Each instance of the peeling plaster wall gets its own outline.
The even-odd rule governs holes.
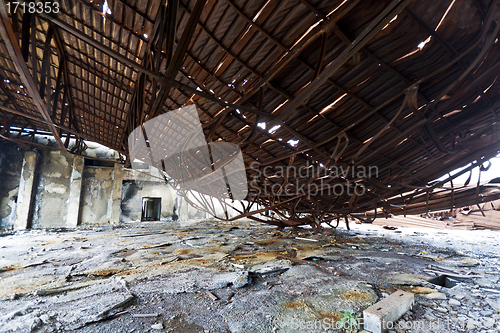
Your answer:
[[[114,180],[114,168],[106,167],[85,166],[83,171],[82,194],[80,213],[80,224],[100,225],[119,222],[112,220],[112,200]]]
[[[172,219],[173,217],[176,194],[174,190],[163,182],[157,181],[147,181],[125,180],[124,179],[122,189],[122,197],[120,222],[140,221],[142,210],[142,197],[156,197],[161,198],[161,219],[164,220]],[[179,211],[177,208],[176,213],[179,217]]]
[[[33,219],[32,224],[32,228],[57,228],[66,226],[67,204],[69,197],[70,180],[72,172],[73,159],[73,155],[59,151],[41,149],[41,158],[39,172],[39,181],[35,198]]]
[[[30,226],[34,228],[55,228],[114,224],[140,220],[142,211],[142,198],[147,197],[161,197],[161,220],[166,221],[174,219],[202,219],[207,217],[205,212],[201,212],[191,206],[170,187],[166,185],[160,172],[156,169],[133,170],[124,168],[119,164],[113,167],[95,166],[85,166],[83,157],[60,151],[43,148],[35,150],[37,157],[33,163],[34,173],[32,178],[33,188],[33,199],[27,203],[29,207],[22,229]],[[15,227],[16,214],[22,207],[27,208],[18,204],[17,200],[26,151],[13,144],[5,143],[0,148],[0,228],[9,230]],[[118,157],[110,150],[101,146],[88,148],[87,154],[106,159]]]
[[[162,174],[155,168],[150,167],[142,170],[127,169],[123,169],[123,179],[121,213],[120,222],[140,221],[142,209],[142,197],[161,197],[162,201],[161,220],[169,220],[174,218],[174,206],[176,207],[175,214],[179,220],[198,219],[202,219],[211,218],[211,216],[204,212],[199,210],[192,206],[183,198],[177,195],[176,191],[169,186],[165,184]],[[221,205],[215,199],[214,202],[218,216],[224,216],[224,211]],[[228,209],[229,216],[236,216],[238,213],[231,209]],[[194,202],[192,195],[188,194],[189,198]]]
[[[4,143],[0,148],[0,229],[12,229],[14,224],[16,205],[24,154],[25,153],[24,149],[20,149],[17,145],[9,143]]]

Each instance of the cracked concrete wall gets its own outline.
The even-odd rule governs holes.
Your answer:
[[[122,191],[123,173],[124,169],[121,164],[115,164],[114,166],[113,177],[114,181],[111,201],[112,199],[111,214],[111,219],[114,223],[118,223],[120,221],[121,209],[121,197]]]
[[[123,180],[121,203],[121,211],[120,222],[141,221],[142,205],[142,197],[156,197],[161,198],[161,220],[165,220],[172,219],[174,214],[174,209],[176,194],[174,190],[163,182],[157,181]],[[179,211],[177,208],[175,213],[179,216]]]
[[[85,166],[83,172],[82,192],[80,220],[80,224],[95,225],[103,225],[113,223],[119,223],[113,219],[112,209],[113,205],[114,171],[114,168],[108,167]]]
[[[74,156],[73,159],[72,172],[70,182],[67,218],[66,223],[68,227],[74,228],[78,226],[80,215],[80,209],[82,186],[82,182],[84,163],[84,158],[80,156]]]
[[[16,223],[16,212],[30,206],[23,216],[26,223],[18,227],[22,229],[30,226],[34,228],[58,228],[65,227],[74,228],[80,225],[102,225],[141,220],[142,197],[158,197],[162,198],[161,213],[161,220],[165,221],[177,218],[181,220],[207,218],[206,214],[192,207],[170,187],[166,185],[160,172],[153,168],[142,170],[130,170],[117,163],[114,167],[94,166],[84,166],[84,158],[69,153],[42,148],[36,151],[37,158],[31,162],[35,171],[30,179],[32,199],[24,208],[16,202],[21,182],[21,174],[26,156],[25,150],[13,144],[4,144],[0,151],[0,229],[12,229]],[[111,154],[105,148],[97,147],[91,152],[96,155]]]
[[[177,195],[176,191],[161,181],[153,181],[127,179],[123,181],[121,212],[120,222],[140,221],[142,209],[142,197],[158,197],[162,198],[161,220],[167,220],[174,219],[174,207],[176,207],[175,212],[176,218],[180,220],[199,219],[211,218],[203,211],[201,211],[192,206],[182,197]],[[218,202],[214,200],[214,205],[219,216],[224,216],[224,212],[223,208]],[[237,212],[229,208],[228,211],[229,217],[236,216]],[[189,199],[195,202],[193,195],[188,194]]]
[[[33,228],[55,228],[66,227],[67,213],[72,171],[73,171],[73,155],[59,151],[50,151],[42,148],[37,192],[35,197],[34,210],[32,225]]]
[[[176,207],[175,214],[179,220],[198,219],[211,218],[203,211],[201,211],[192,206],[183,198],[177,195],[176,191],[169,186],[165,184],[162,173],[156,168],[150,167],[138,170],[122,168],[123,176],[123,186],[121,200],[122,201],[121,208],[122,213],[120,217],[120,222],[140,221],[142,209],[142,197],[161,197],[162,201],[161,220],[168,220],[174,218],[174,206]],[[223,216],[223,211],[222,206],[215,202],[215,206],[220,217]],[[235,212],[230,209],[229,216],[236,216]]]
[[[40,160],[38,151],[26,151],[24,155],[19,186],[18,197],[16,204],[16,209],[13,230],[21,230],[31,228],[32,224],[33,209],[34,203],[34,196],[35,196],[38,177],[39,162]]]
[[[22,166],[25,151],[15,144],[9,143],[3,143],[0,149],[0,229],[13,229],[15,216]]]

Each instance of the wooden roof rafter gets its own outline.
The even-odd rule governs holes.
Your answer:
[[[280,217],[267,222],[279,225],[310,223],[317,217],[326,221],[369,210],[389,197],[393,206],[395,194],[416,189],[426,190],[428,182],[440,177],[445,169],[465,164],[479,155],[494,156],[500,141],[495,135],[499,103],[498,81],[500,69],[494,62],[500,52],[498,38],[499,0],[462,0],[469,11],[460,10],[455,1],[367,0],[299,0],[292,2],[225,0],[151,0],[134,4],[123,0],[108,1],[110,11],[104,12],[103,1],[78,0],[73,8],[66,7],[60,15],[41,15],[35,21],[43,24],[30,32],[38,54],[24,59],[33,75],[37,90],[39,78],[46,77],[45,95],[56,102],[49,111],[56,130],[66,134],[66,142],[77,134],[126,153],[128,142],[127,134],[153,116],[193,103],[197,106],[206,140],[237,143],[242,150],[249,181],[256,173],[249,165],[256,162],[275,171],[282,167],[309,167],[322,168],[375,165],[379,172],[378,178],[366,179],[350,175],[344,179],[324,179],[317,173],[303,179],[295,176],[263,178],[259,188],[262,192],[274,186],[331,185],[338,181],[344,185],[363,184],[368,191],[364,197],[330,193],[317,197],[261,194],[253,187],[249,202],[240,209],[242,216],[252,217],[252,203],[266,206]],[[6,113],[6,117],[14,127],[33,126],[44,133],[50,130],[50,123],[40,117],[31,95],[14,94],[16,85],[22,83],[4,44],[0,42],[0,69],[12,81],[7,87],[22,110]],[[49,87],[63,94],[65,81],[73,101],[72,113],[63,109],[63,98],[53,95]],[[60,46],[49,42],[47,20],[54,25],[60,36]],[[29,50],[28,39],[20,38],[23,55]],[[6,92],[1,91],[0,101],[7,102]],[[431,42],[421,43],[423,36],[431,36]],[[25,119],[11,117],[17,113],[25,113]],[[201,205],[212,208],[213,202],[208,200]],[[28,30],[19,30],[19,36],[28,35]],[[17,21],[27,23],[27,19],[18,16]]]
[[[18,39],[14,32],[3,0],[0,4],[0,32],[6,45],[10,55],[22,79],[24,84],[29,92],[38,110],[44,119],[48,124],[57,143],[62,149],[65,149],[63,142],[61,140],[48,111],[47,106],[39,94],[36,84],[33,79],[24,60],[21,50],[18,43]]]

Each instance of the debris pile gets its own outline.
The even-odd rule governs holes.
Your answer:
[[[415,305],[398,319],[392,318],[395,332],[429,332],[429,327],[449,322],[451,326],[441,332],[462,332],[473,327],[487,331],[500,329],[500,271],[497,266],[495,234],[479,243],[492,245],[491,251],[478,254],[459,252],[456,248],[467,247],[467,243],[448,243],[443,234],[435,235],[443,240],[435,246],[429,235],[380,229],[332,230],[330,234],[315,234],[311,229],[299,228],[276,229],[246,221],[235,225],[209,221],[193,222],[153,223],[136,223],[112,229],[63,232],[32,231],[0,236],[0,332],[109,331],[117,327],[127,331],[204,332],[308,332],[312,327],[331,328],[342,326],[344,332],[355,332],[364,330],[362,312],[400,290],[415,296]],[[426,324],[420,331],[413,325]]]

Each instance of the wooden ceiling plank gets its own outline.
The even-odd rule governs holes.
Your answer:
[[[183,88],[191,92],[196,95],[207,98],[207,94],[201,92],[191,87],[181,83],[173,79],[161,76],[148,69],[142,65],[122,55],[103,44],[88,36],[77,29],[58,19],[45,14],[39,14],[71,34],[87,43],[96,49],[114,58],[124,64],[136,70],[156,79],[162,85],[167,85],[173,88]],[[244,109],[252,113],[258,112],[268,116],[269,114],[240,105],[232,103],[227,103],[216,98],[215,101],[234,108]]]
[[[354,0],[352,2],[336,15],[328,20],[320,24],[313,30],[309,33],[308,37],[302,39],[302,41],[295,46],[275,67],[254,86],[248,91],[244,95],[237,103],[242,104],[247,101],[259,91],[261,87],[265,86],[279,74],[288,65],[304,51],[309,45],[320,37],[325,33],[328,33],[336,27],[336,22],[357,5],[360,0]],[[205,125],[205,127],[220,121],[220,118],[224,118],[226,116],[227,112],[226,113],[222,113],[211,122]],[[244,62],[239,60],[239,58],[233,56],[235,59],[248,69],[251,70]],[[220,45],[227,53],[229,50]],[[261,76],[261,75],[254,72],[254,74]],[[212,38],[217,42],[217,41],[213,36]]]
[[[36,85],[27,66],[13,30],[11,24],[8,14],[5,7],[5,1],[1,0],[0,5],[0,32],[4,40],[4,42],[20,76],[34,103],[44,119],[48,122],[48,125],[59,147],[65,150],[64,144],[61,140],[54,124],[50,116],[47,106],[39,93]]]
[[[349,47],[348,47],[329,65],[324,69],[321,74],[304,89],[302,91],[292,102],[285,106],[281,114],[281,117],[285,118],[293,112],[297,108],[319,88],[323,84],[347,61],[365,45],[369,43],[385,26],[394,16],[398,14],[414,0],[393,0],[391,4],[384,9],[352,43]]]
[[[174,80],[186,55],[188,48],[193,36],[204,8],[206,0],[197,0],[186,25],[173,55],[169,62],[165,75],[165,77]],[[172,87],[167,84],[162,87],[149,113],[149,118],[153,118],[157,114],[159,109],[163,106]],[[175,38],[170,36],[169,39],[172,43]],[[175,28],[173,31],[170,31],[171,34],[175,32]]]

